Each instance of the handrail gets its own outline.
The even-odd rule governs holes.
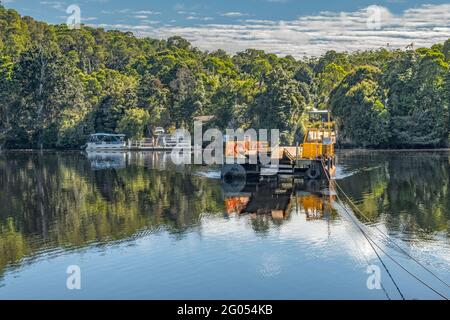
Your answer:
[[[298,159],[298,158],[292,155],[288,150],[284,148],[283,151],[285,155],[290,159],[288,160],[295,161]]]

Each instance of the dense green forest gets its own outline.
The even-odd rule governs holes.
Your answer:
[[[212,125],[222,128],[279,128],[285,143],[297,142],[302,136],[305,110],[312,107],[332,110],[339,127],[339,141],[342,145],[379,148],[438,147],[448,146],[450,123],[449,111],[450,91],[450,39],[431,48],[396,50],[380,49],[371,51],[348,53],[328,52],[322,56],[297,60],[290,56],[282,57],[252,49],[230,55],[223,51],[205,52],[194,47],[185,39],[176,36],[165,40],[137,38],[131,33],[84,27],[70,31],[66,25],[49,25],[0,6],[0,146],[7,148],[76,148],[84,143],[88,134],[95,132],[123,132],[134,138],[150,135],[152,127],[161,126],[166,128],[191,127],[194,116],[215,115]]]

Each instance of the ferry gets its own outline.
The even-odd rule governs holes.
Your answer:
[[[288,176],[301,177],[312,180],[321,179],[328,179],[334,176],[336,168],[334,146],[336,142],[336,134],[334,128],[335,125],[332,119],[330,111],[314,109],[308,112],[308,120],[304,137],[303,143],[292,146],[275,146],[271,148],[266,141],[251,141],[251,139],[244,139],[244,141],[236,141],[232,140],[225,143],[225,153],[226,157],[236,161],[226,163],[236,163],[233,165],[226,165],[222,167],[222,178],[229,176],[265,176],[284,175]],[[257,163],[251,163],[249,160],[252,155],[257,155],[262,152],[277,160],[277,164],[273,165],[261,164],[258,157]]]

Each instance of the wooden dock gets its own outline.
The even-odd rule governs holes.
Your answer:
[[[126,150],[131,151],[171,151],[175,149],[183,150],[184,149],[188,149],[192,147],[188,146],[184,146],[180,147],[176,146],[164,146],[156,144],[150,139],[143,139],[145,140],[137,141],[128,141],[127,148]]]

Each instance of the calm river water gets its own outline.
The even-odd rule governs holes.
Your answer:
[[[450,151],[425,152],[339,151],[336,180],[365,217],[356,209],[351,210],[350,201],[326,182],[309,182],[285,180],[264,182],[249,181],[221,182],[219,168],[198,166],[176,166],[171,161],[170,154],[146,152],[137,153],[88,154],[80,152],[0,152],[0,299],[19,298],[94,299],[316,299],[401,299],[400,291],[406,299],[432,299],[441,297],[400,268],[397,262],[441,294],[450,297],[450,289],[407,255],[411,256],[445,282],[450,283]],[[389,270],[400,292],[381,264],[370,244],[372,244]],[[374,242],[369,243],[361,230]],[[68,275],[68,268],[76,273]]]

